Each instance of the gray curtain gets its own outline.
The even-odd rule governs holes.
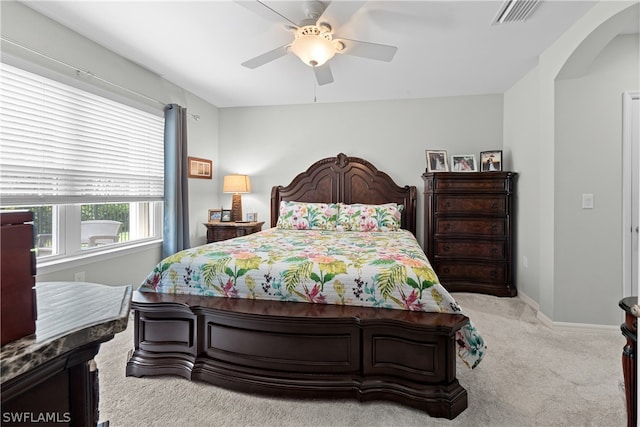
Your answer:
[[[189,238],[188,184],[187,167],[187,133],[186,108],[173,104],[165,106],[164,152],[165,156],[164,185],[164,212],[162,257],[164,258],[182,250],[190,247]]]

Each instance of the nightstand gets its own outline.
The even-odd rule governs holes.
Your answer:
[[[209,222],[204,224],[207,228],[207,243],[210,243],[247,235],[261,231],[264,221],[260,222]]]

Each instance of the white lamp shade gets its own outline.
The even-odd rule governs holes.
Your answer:
[[[335,55],[336,49],[329,36],[322,34],[305,34],[301,32],[295,35],[297,36],[291,45],[291,49],[296,56],[297,56],[306,64],[313,67],[322,65],[325,63]]]
[[[231,175],[224,176],[223,183],[223,192],[228,193],[250,193],[251,189],[250,178],[246,175],[235,174]]]

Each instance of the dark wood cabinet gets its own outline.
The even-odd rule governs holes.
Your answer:
[[[1,369],[1,409],[3,426],[57,425],[76,427],[97,426],[99,419],[99,396],[98,371],[94,358],[102,344],[127,327],[131,300],[131,286],[111,286],[81,282],[37,282],[36,289],[38,316],[35,334],[22,338],[0,347]]]
[[[36,318],[37,312],[35,291],[34,287],[35,281],[36,265],[34,248],[33,213],[29,211],[1,211],[0,216],[0,297],[1,309],[0,313],[1,337],[1,346],[34,333],[36,328]]]
[[[502,296],[515,296],[517,292],[513,277],[512,255],[514,240],[513,230],[514,226],[513,203],[516,173],[510,172],[436,172],[423,174],[425,185],[425,216],[424,239],[425,251],[444,287],[451,292],[474,292]]]
[[[622,367],[624,379],[627,416],[627,427],[637,427],[637,324],[640,313],[640,308],[638,305],[638,297],[626,297],[619,302],[619,306],[625,311],[625,321],[620,327],[623,335],[627,341],[623,349],[622,358]]]
[[[203,223],[207,228],[207,243],[210,243],[220,241],[251,234],[256,232],[261,231],[264,221],[262,222],[215,222]]]

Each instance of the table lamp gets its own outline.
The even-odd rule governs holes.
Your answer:
[[[249,176],[237,174],[224,176],[223,185],[223,193],[233,193],[232,200],[231,221],[242,221],[242,210],[241,193],[249,193],[251,190],[251,186]]]

